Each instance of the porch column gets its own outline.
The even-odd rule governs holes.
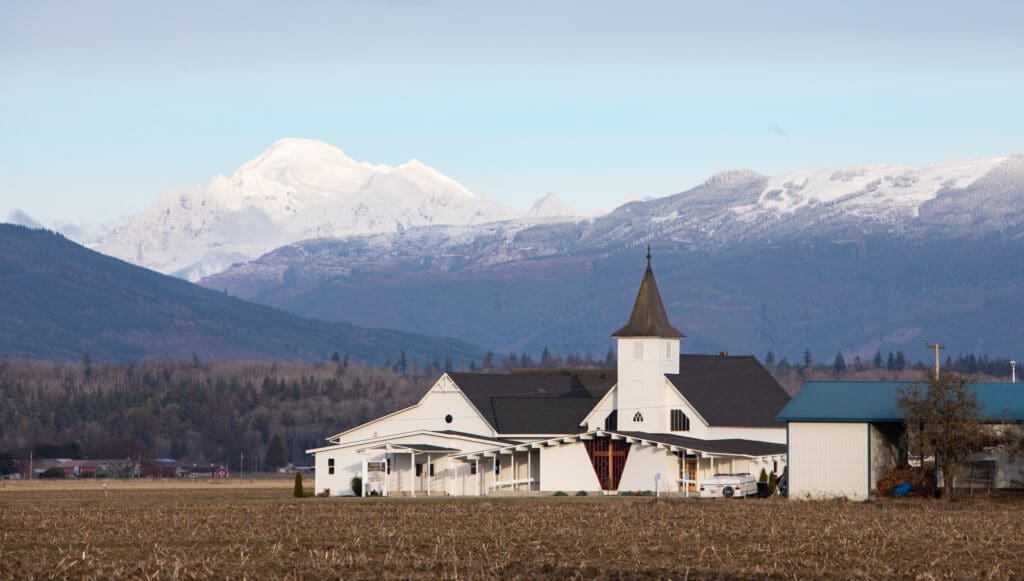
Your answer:
[[[410,450],[410,464],[411,482],[410,495],[415,498],[415,481],[416,477],[415,472],[415,452]]]

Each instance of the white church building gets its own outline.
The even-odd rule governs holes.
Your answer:
[[[525,370],[504,374],[444,373],[417,404],[328,437],[326,446],[306,451],[315,456],[315,490],[335,496],[352,494],[351,478],[363,476],[364,492],[386,495],[484,495],[534,492],[609,493],[658,489],[663,492],[695,492],[698,480],[720,473],[759,473],[762,468],[781,473],[786,461],[786,427],[775,419],[790,397],[753,356],[680,354],[680,341],[686,337],[668,321],[647,253],[647,267],[628,323],[612,335],[618,342],[617,369]]]

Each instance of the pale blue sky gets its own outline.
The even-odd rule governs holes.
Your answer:
[[[415,156],[468,186],[523,209],[550,190],[582,210],[613,206],[628,195],[660,196],[682,191],[721,169],[744,167],[771,174],[796,169],[871,162],[919,163],[1024,152],[1024,3],[1008,1],[938,2],[460,2],[374,1],[338,2],[50,2],[3,0],[0,4],[0,220],[17,207],[44,221],[109,218],[143,209],[164,189],[203,185],[215,174],[228,174],[281,137],[323,138],[362,162],[397,164]]]

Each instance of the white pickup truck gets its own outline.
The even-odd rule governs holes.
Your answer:
[[[699,493],[701,498],[740,498],[748,496],[757,496],[757,482],[755,477],[749,474],[716,474],[715,476],[699,481]]]

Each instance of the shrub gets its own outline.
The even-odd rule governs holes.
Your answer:
[[[66,474],[62,467],[53,466],[46,469],[41,475],[42,478],[66,478]]]
[[[362,496],[363,490],[363,482],[361,476],[354,476],[350,481],[350,485],[351,489],[356,496]]]
[[[568,496],[565,492],[561,491],[557,491],[551,496]]]
[[[322,492],[316,495],[318,497],[329,497],[330,495],[330,490],[329,488],[325,488]]]
[[[582,490],[580,490],[574,495],[578,497],[584,496],[588,496],[588,494],[586,491]]]
[[[769,482],[769,479],[765,468],[762,468],[758,479],[759,482]]]
[[[305,498],[305,493],[303,487],[302,477],[301,472],[296,472],[295,474],[293,494],[294,498]]]
[[[774,495],[776,491],[778,484],[778,477],[775,472],[772,472],[767,480],[768,490],[769,495]]]

